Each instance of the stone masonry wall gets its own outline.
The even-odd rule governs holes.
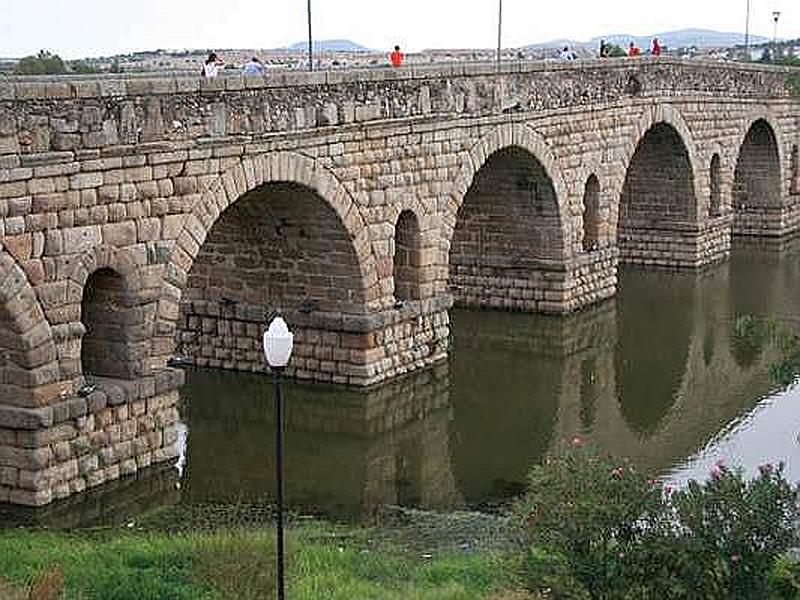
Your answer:
[[[134,382],[98,378],[98,389],[86,397],[75,397],[38,409],[11,409],[0,406],[0,501],[32,506],[39,506],[130,475],[153,464],[177,457],[178,387],[183,380],[181,371],[165,371],[154,377]]]
[[[192,319],[208,329],[204,343],[215,356],[193,355],[232,368],[263,368],[258,340],[265,323],[264,305],[280,306],[299,336],[296,375],[367,385],[445,358],[451,286],[460,275],[449,263],[462,207],[480,169],[497,153],[518,152],[532,157],[551,182],[554,211],[542,249],[523,265],[496,260],[490,271],[468,274],[473,298],[499,297],[498,306],[559,312],[575,310],[614,294],[619,253],[620,197],[639,142],[660,124],[670,125],[685,147],[687,163],[676,177],[689,177],[695,190],[681,244],[658,247],[666,265],[679,261],[700,267],[728,253],[738,153],[752,124],[762,119],[773,130],[780,169],[780,212],[769,216],[767,233],[789,232],[798,221],[798,196],[791,194],[790,151],[800,136],[798,104],[786,87],[788,69],[645,59],[593,61],[572,65],[519,64],[438,66],[353,72],[271,74],[269,78],[76,78],[0,81],[0,412],[4,417],[4,477],[36,503],[67,493],[73,473],[41,475],[60,461],[32,459],[17,431],[49,430],[53,421],[28,417],[79,401],[78,392],[87,381],[101,385],[137,385],[161,374],[179,341],[191,351]],[[92,341],[92,275],[106,270],[120,277],[126,290],[127,378],[105,383],[82,352]],[[395,280],[396,225],[402,212],[412,212],[419,228],[417,263],[420,298],[397,303]],[[229,251],[219,250],[228,207],[249,204],[259,210],[235,209],[252,232]],[[596,243],[584,249],[584,191],[592,175],[598,181]],[[260,241],[264,253],[280,246],[295,257],[265,269],[251,261]],[[240,326],[223,311],[223,289],[244,313],[244,336],[226,334]],[[719,215],[711,215],[711,159],[719,154]],[[249,272],[240,290],[225,271],[231,267]],[[40,472],[38,485],[22,484],[22,470]],[[270,287],[268,274],[284,273],[283,289]],[[135,401],[146,401],[164,395],[148,387]],[[84,462],[88,473],[107,469],[89,457]],[[132,438],[147,440],[149,421]],[[105,446],[101,435],[86,456]],[[476,220],[493,218],[488,204]],[[362,348],[345,346],[353,333]],[[225,269],[205,262],[213,255]],[[288,274],[302,284],[290,289]],[[496,201],[515,204],[505,193]],[[660,230],[658,221],[643,236]],[[102,428],[114,427],[105,414]]]

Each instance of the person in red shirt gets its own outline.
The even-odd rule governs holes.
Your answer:
[[[661,52],[662,52],[662,48],[657,38],[653,38],[652,42],[651,53],[652,56],[660,56]]]
[[[640,50],[635,44],[632,40],[629,46],[628,56],[631,57],[636,57],[640,55]]]
[[[404,55],[400,50],[400,46],[395,46],[393,51],[390,56],[390,60],[393,67],[398,67],[402,66],[404,59]]]

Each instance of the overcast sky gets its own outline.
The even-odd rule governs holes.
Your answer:
[[[127,0],[0,0],[0,56],[23,56],[45,48],[69,58],[104,55],[158,48],[268,48],[285,46],[306,39],[306,0]],[[683,28],[700,28],[744,32],[747,0],[503,0],[503,46],[513,47],[560,38],[586,40],[595,36],[616,33],[641,35]],[[498,0],[312,0],[314,39],[349,39],[375,49],[388,48],[398,43],[410,52],[430,48],[495,47]],[[772,37],[772,11],[781,10],[778,37],[800,37],[800,0],[751,0],[751,33]]]

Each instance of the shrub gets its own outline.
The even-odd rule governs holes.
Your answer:
[[[717,465],[706,483],[691,482],[685,490],[673,492],[626,463],[599,456],[591,449],[575,443],[563,456],[550,458],[530,472],[528,493],[517,505],[528,549],[526,576],[529,589],[578,589],[572,582],[573,578],[594,598],[732,598],[768,598],[768,577],[777,557],[796,542],[795,524],[798,493],[784,478],[782,467],[763,466],[755,480],[745,481],[742,472]],[[541,553],[554,556],[549,564]]]

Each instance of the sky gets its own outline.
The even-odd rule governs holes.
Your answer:
[[[158,49],[276,48],[307,39],[307,0],[134,0],[0,0],[0,57],[19,57],[47,49],[69,59]],[[617,34],[641,35],[686,28],[698,28],[744,32],[747,0],[503,0],[503,46],[512,48],[555,39],[587,40],[595,36]],[[493,48],[497,40],[498,0],[311,0],[314,39],[348,39],[374,49],[392,48],[397,43],[410,52],[431,48]],[[772,11],[780,10],[778,37],[800,38],[800,2],[796,0],[750,0],[751,33],[768,37],[773,35]]]

